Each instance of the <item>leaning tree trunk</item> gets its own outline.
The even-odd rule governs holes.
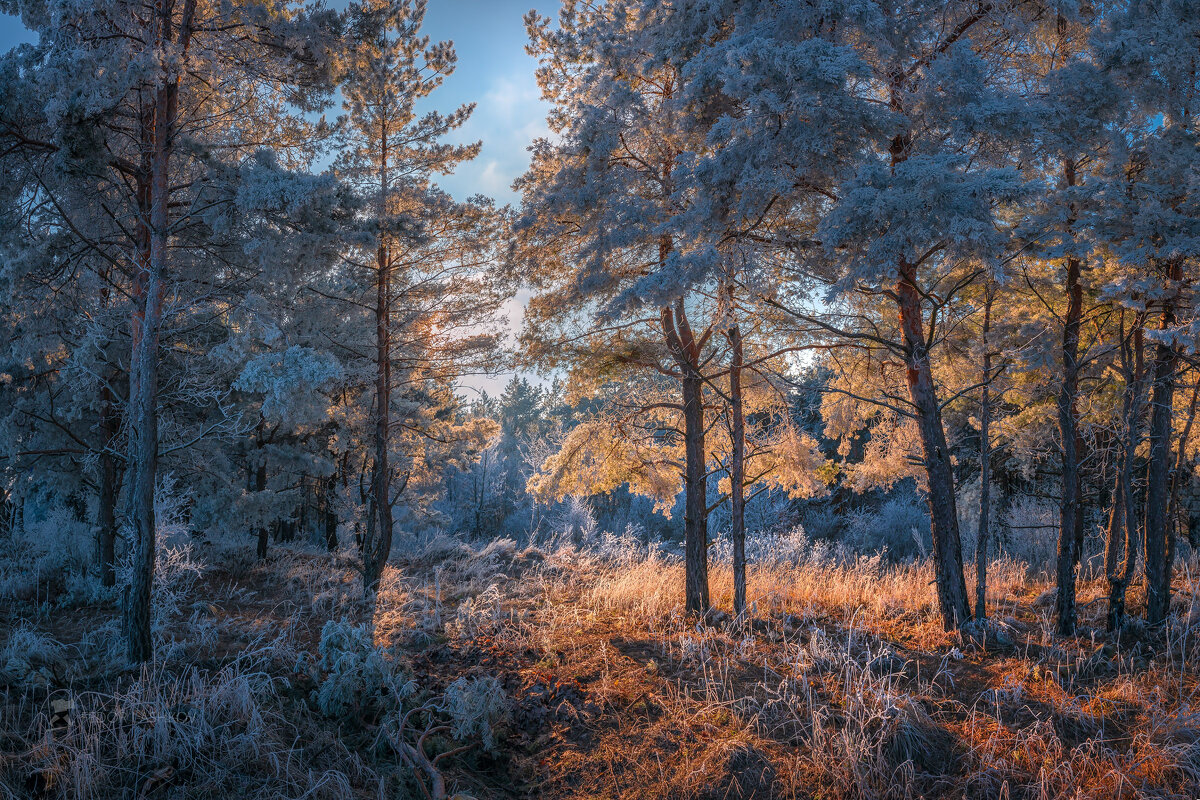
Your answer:
[[[1146,556],[1147,622],[1155,626],[1164,622],[1169,608],[1171,572],[1169,540],[1170,463],[1172,432],[1172,416],[1178,354],[1172,345],[1160,342],[1155,345],[1149,436],[1145,537]],[[1174,303],[1169,299],[1164,302],[1160,328],[1165,331],[1175,324]],[[1172,280],[1180,280],[1181,264],[1177,260],[1171,264],[1169,275]]]
[[[975,552],[976,582],[976,598],[975,615],[978,620],[983,620],[986,616],[987,565],[990,530],[990,480],[991,444],[990,433],[991,407],[990,386],[992,365],[991,354],[988,338],[990,327],[992,303],[992,290],[988,285],[984,309],[984,319],[982,336],[983,342],[982,389],[980,407],[980,487],[979,516]]]
[[[906,362],[906,378],[911,401],[915,408],[928,484],[928,496],[938,599],[945,629],[952,630],[968,622],[971,617],[963,570],[961,545],[952,469],[924,333],[920,295],[916,286],[914,268],[902,259],[896,289]]]
[[[730,381],[730,403],[732,450],[730,467],[731,531],[733,558],[733,580],[734,584],[733,607],[736,618],[743,618],[746,610],[745,506],[745,425],[741,379],[744,358],[742,338],[738,324],[729,327],[728,336],[731,348]]]

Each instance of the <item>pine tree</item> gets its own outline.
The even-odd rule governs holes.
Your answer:
[[[362,207],[343,279],[327,296],[368,309],[375,340],[371,356],[364,358],[352,343],[359,337],[339,337],[345,356],[371,371],[373,394],[371,485],[367,524],[362,546],[364,590],[373,595],[392,546],[395,502],[415,473],[392,462],[400,438],[433,436],[428,426],[449,383],[465,371],[484,369],[498,338],[490,322],[505,296],[484,271],[502,219],[489,202],[479,199],[457,204],[431,184],[433,178],[478,155],[479,144],[451,145],[443,141],[467,121],[473,106],[464,106],[447,115],[431,112],[418,116],[416,104],[431,94],[454,69],[456,56],[450,43],[433,43],[419,33],[426,7],[422,0],[361,0],[348,10],[350,44],[340,64],[346,114],[340,121],[340,153],[335,165],[335,173],[352,188]],[[373,297],[363,295],[364,283]]]
[[[1199,214],[1193,180],[1197,172],[1196,102],[1200,94],[1196,65],[1199,56],[1191,44],[1200,28],[1200,10],[1187,3],[1139,2],[1114,14],[1099,39],[1100,59],[1129,94],[1136,118],[1128,136],[1112,151],[1103,229],[1126,273],[1107,290],[1123,303],[1135,308],[1143,303],[1158,325],[1144,333],[1154,352],[1148,371],[1150,390],[1144,533],[1148,623],[1162,624],[1169,608],[1174,551],[1174,525],[1171,495],[1174,444],[1173,423],[1181,349],[1195,346],[1194,300]]]
[[[127,282],[130,348],[126,420],[130,434],[126,460],[128,513],[135,549],[133,580],[124,600],[128,658],[137,663],[151,658],[149,611],[155,559],[154,496],[160,451],[160,345],[171,316],[189,308],[201,286],[213,285],[211,273],[199,281],[191,270],[222,249],[223,241],[211,224],[231,202],[257,203],[261,198],[230,191],[227,181],[243,174],[235,165],[266,142],[302,157],[307,127],[296,112],[317,109],[328,86],[327,31],[334,18],[326,12],[308,14],[267,2],[235,5],[204,0],[166,0],[150,9],[124,0],[108,0],[82,8],[75,4],[21,3],[23,18],[41,35],[24,77],[36,81],[43,103],[32,128],[7,129],[28,158],[40,159],[38,188],[52,199],[62,227],[123,273]],[[112,223],[101,239],[87,235],[98,218]],[[88,192],[63,193],[82,178]],[[288,93],[259,91],[280,86]]]

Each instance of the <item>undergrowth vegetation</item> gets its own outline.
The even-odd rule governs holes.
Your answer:
[[[265,563],[223,560],[221,542],[178,542],[160,551],[154,624],[158,657],[135,673],[120,659],[112,598],[88,599],[61,583],[27,599],[12,598],[0,641],[0,797],[343,798],[409,797],[878,798],[947,797],[1070,798],[1186,798],[1200,792],[1200,713],[1194,710],[1198,565],[1183,569],[1170,622],[1162,633],[1129,626],[1119,639],[1100,636],[1099,579],[1083,581],[1085,624],[1073,640],[1053,636],[1045,572],[1007,554],[990,564],[991,617],[959,634],[942,629],[926,558],[860,554],[793,528],[753,538],[747,619],[731,617],[732,576],[726,539],[713,543],[713,613],[705,620],[683,615],[681,559],[632,528],[619,534],[591,531],[536,548],[501,539],[475,546],[445,535],[408,542],[385,572],[378,597],[368,605],[351,558],[300,546],[282,547]]]

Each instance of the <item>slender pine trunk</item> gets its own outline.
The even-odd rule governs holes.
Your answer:
[[[338,537],[337,533],[338,519],[336,507],[336,495],[337,477],[336,473],[325,479],[322,501],[322,511],[325,541],[328,552],[333,553],[338,549]]]
[[[130,375],[131,448],[130,455],[130,514],[134,554],[132,575],[125,602],[126,655],[133,664],[148,661],[153,655],[150,612],[156,548],[154,502],[158,440],[157,397],[158,347],[165,287],[164,276],[166,249],[166,203],[168,154],[157,138],[152,185],[153,202],[151,214],[150,257],[145,266],[145,291],[141,307],[135,311],[132,328],[133,342]]]
[[[693,374],[682,379],[685,423],[685,585],[686,607],[689,612],[706,613],[710,605],[707,563],[707,516],[704,421],[702,398],[702,381],[698,375]]]
[[[1068,307],[1064,323],[1062,352],[1063,370],[1058,401],[1058,420],[1061,444],[1061,470],[1062,480],[1056,572],[1058,590],[1056,600],[1057,630],[1060,635],[1074,634],[1077,619],[1076,596],[1076,574],[1081,554],[1083,527],[1082,486],[1079,464],[1081,453],[1077,404],[1079,365],[1079,348],[1082,306],[1081,261],[1073,255],[1066,258],[1066,288]],[[1069,187],[1076,185],[1075,163],[1068,159],[1064,165],[1064,184]],[[1074,223],[1074,210],[1072,206],[1067,221],[1068,235]]]
[[[703,398],[703,377],[700,371],[699,358],[700,349],[688,322],[683,300],[679,299],[672,307],[664,307],[661,311],[661,320],[664,337],[681,373],[681,388],[684,423],[685,469],[684,475],[685,495],[685,603],[687,611],[702,614],[708,611],[710,603],[707,562],[707,510],[706,487],[707,480]],[[660,246],[664,260],[669,252],[669,243]]]
[[[906,369],[906,383],[915,412],[928,486],[928,495],[937,595],[944,626],[949,631],[970,622],[971,612],[963,571],[962,550],[956,503],[954,478],[931,367],[922,309],[922,296],[917,286],[916,267],[904,256],[897,263],[896,296]],[[889,146],[890,167],[893,173],[909,156],[911,133],[906,131],[894,136]],[[898,114],[905,114],[906,78],[902,73],[895,73],[889,95],[889,107]]]
[[[115,586],[115,544],[117,531],[116,506],[119,489],[116,460],[111,451],[119,432],[119,421],[113,403],[111,390],[106,383],[101,390],[101,428],[104,441],[100,455],[100,484],[98,498],[97,520],[98,526],[97,555],[101,584],[105,587]]]
[[[261,502],[261,494],[267,489],[267,475],[265,457],[263,450],[264,444],[262,440],[262,421],[259,425],[259,434],[256,440],[256,461],[254,473],[254,491],[260,495],[259,499]],[[261,520],[257,530],[257,536],[256,557],[261,560],[266,558],[268,554],[269,526]]]
[[[992,366],[992,359],[988,337],[990,332],[991,312],[993,299],[992,288],[987,286],[982,337],[984,350],[982,372],[982,389],[980,407],[980,489],[979,516],[975,552],[976,581],[976,596],[975,615],[977,620],[983,620],[986,616],[987,565],[990,528],[991,441],[990,436],[991,407],[990,386]]]
[[[393,519],[390,493],[391,471],[389,455],[390,437],[391,378],[390,309],[391,261],[386,240],[381,235],[376,254],[377,291],[375,312],[376,332],[376,411],[374,439],[375,470],[373,491],[375,512],[377,516],[375,536],[370,538],[364,557],[364,590],[370,597],[376,593],[383,569],[391,550],[393,530]],[[387,200],[389,189],[388,169],[389,143],[386,122],[381,122],[380,144],[381,166],[379,218],[384,219],[389,210]]]
[[[1160,342],[1155,345],[1152,388],[1147,481],[1145,537],[1146,558],[1147,622],[1155,626],[1164,623],[1169,608],[1171,579],[1169,517],[1173,397],[1175,389],[1178,354],[1173,346]],[[1174,299],[1166,299],[1162,310],[1160,330],[1169,330],[1175,323]],[[1181,278],[1182,264],[1177,258],[1169,265],[1168,277],[1174,282]]]
[[[132,350],[130,365],[130,517],[134,538],[134,566],[125,604],[126,657],[135,664],[152,659],[151,600],[155,562],[155,527],[154,498],[157,467],[158,429],[157,406],[158,350],[166,285],[171,163],[180,74],[162,74],[152,96],[152,127],[142,141],[150,143],[149,202],[148,258],[139,261],[137,281],[145,287],[135,308],[131,328]],[[174,0],[160,0],[153,23],[158,29],[155,38],[160,47],[169,46],[174,39]],[[177,47],[185,54],[190,42],[196,0],[183,0]]]
[[[696,337],[688,320],[684,299],[678,298],[673,305],[660,309],[660,323],[665,342],[679,370],[684,421],[685,467],[684,477],[685,493],[685,607],[688,612],[706,614],[710,606],[708,572],[707,493],[707,456],[705,442],[703,387],[700,358],[703,345]],[[669,237],[662,236],[659,246],[659,263],[665,263],[672,251],[673,243]]]
[[[1130,336],[1130,344],[1122,343],[1121,351],[1126,384],[1122,404],[1123,428],[1112,510],[1106,532],[1105,565],[1109,588],[1107,627],[1111,633],[1121,629],[1125,613],[1126,592],[1136,569],[1138,552],[1140,545],[1140,522],[1133,487],[1133,482],[1139,436],[1144,378],[1143,353],[1143,330],[1140,318]]]
[[[1186,445],[1190,439],[1200,404],[1200,378],[1194,384],[1185,424],[1178,438],[1179,445],[1175,450],[1175,456],[1171,480],[1169,515],[1171,522],[1171,539],[1169,545],[1168,565],[1174,565],[1173,557],[1177,530],[1183,518],[1180,507],[1180,485],[1189,471],[1185,470],[1185,461],[1187,456]],[[1194,537],[1189,529],[1188,536],[1191,541]]]
[[[735,617],[743,618],[746,611],[745,507],[745,426],[741,378],[744,359],[742,338],[739,326],[735,323],[729,329],[728,334],[731,350],[730,379],[730,405],[732,450],[730,466],[731,531],[733,554],[733,577],[734,585],[733,606]]]

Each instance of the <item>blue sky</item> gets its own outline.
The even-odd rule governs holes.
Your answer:
[[[483,141],[480,157],[438,182],[460,200],[477,193],[493,197],[501,204],[517,201],[509,185],[528,165],[527,147],[535,137],[545,134],[547,106],[541,101],[534,76],[536,61],[523,51],[527,40],[522,17],[532,7],[544,14],[556,13],[558,0],[429,0],[423,31],[435,41],[453,40],[458,56],[458,68],[429,99],[428,107],[447,112],[468,101],[477,103],[474,114],[454,139],[464,142]],[[33,38],[17,18],[0,14],[0,52]],[[494,378],[471,378],[464,381],[465,388],[484,388],[495,394],[508,379],[508,374]],[[514,330],[519,323],[523,297],[509,303],[508,316]],[[344,7],[344,0],[331,0],[331,5]]]

